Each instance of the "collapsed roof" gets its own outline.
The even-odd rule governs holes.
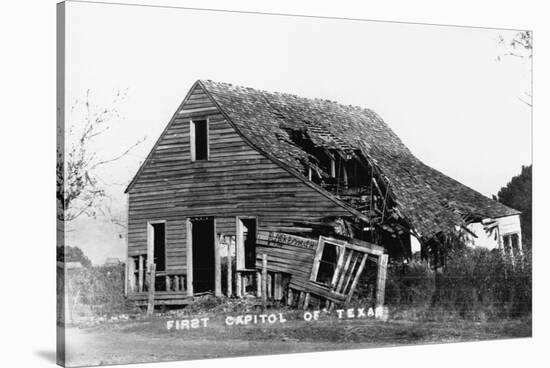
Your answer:
[[[519,214],[520,212],[491,199],[426,165],[416,158],[382,119],[374,111],[364,108],[344,105],[328,100],[304,98],[284,93],[274,93],[205,80],[196,82],[203,87],[225,115],[243,136],[257,149],[308,180],[308,170],[314,170],[319,177],[328,176],[312,153],[312,149],[321,149],[338,154],[345,159],[353,157],[368,164],[376,177],[386,189],[386,195],[391,199],[393,210],[407,222],[414,233],[427,240],[439,233],[449,233],[470,222]]]

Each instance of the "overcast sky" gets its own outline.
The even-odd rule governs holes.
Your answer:
[[[318,97],[370,108],[378,113],[419,159],[488,196],[494,194],[526,165],[531,164],[531,112],[529,107],[518,99],[530,88],[530,62],[513,57],[496,60],[505,51],[498,43],[499,34],[508,40],[517,32],[499,30],[376,22],[112,5],[68,2],[67,7],[66,113],[68,125],[82,121],[81,110],[70,110],[76,100],[83,100],[89,88],[91,101],[99,106],[116,107],[121,117],[111,122],[111,129],[98,140],[95,147],[101,157],[112,157],[146,135],[147,140],[124,159],[104,168],[101,175],[112,198],[114,211],[123,211],[126,206],[123,191],[194,81],[198,79],[209,79],[272,91],[288,92],[306,97]],[[94,263],[103,263],[107,256],[125,258],[125,239],[120,237],[120,228],[101,218],[83,218],[72,224],[66,245],[80,246]],[[125,99],[113,106],[111,102],[118,91],[127,91]]]

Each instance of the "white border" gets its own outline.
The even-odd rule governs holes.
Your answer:
[[[53,365],[55,354],[55,267],[53,246],[55,242],[54,198],[55,130],[55,0],[28,0],[2,2],[0,29],[2,37],[1,79],[3,132],[0,146],[3,170],[2,191],[2,214],[9,225],[2,240],[5,257],[1,267],[3,295],[8,296],[1,305],[3,339],[6,349],[0,358],[4,367],[21,366],[40,367]],[[248,0],[207,0],[181,1],[148,1],[144,3],[168,4],[180,6],[402,21],[509,28],[525,28],[534,30],[534,152],[535,174],[534,193],[535,295],[533,339],[395,348],[294,355],[224,359],[223,364],[228,367],[316,365],[321,366],[338,366],[358,363],[383,367],[400,366],[444,367],[486,366],[511,367],[544,366],[547,362],[545,352],[548,339],[548,316],[549,306],[547,292],[549,246],[541,231],[548,207],[546,194],[550,185],[545,160],[550,117],[548,103],[549,95],[550,35],[545,1],[497,1],[493,0],[431,1],[426,0],[369,2],[297,0],[258,1]],[[132,367],[219,367],[219,360],[130,365]]]

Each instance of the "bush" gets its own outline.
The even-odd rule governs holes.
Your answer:
[[[65,282],[66,286],[65,290],[69,308],[71,320],[83,315],[112,315],[127,312],[128,308],[124,295],[124,283],[125,265],[122,263],[118,265],[108,266],[95,266],[88,268],[84,268],[67,270]]]
[[[426,262],[413,261],[408,264],[399,264],[393,263],[389,265],[386,289],[386,302],[398,315],[404,313],[421,313],[424,317],[437,318],[447,318],[451,316],[477,320],[485,320],[489,318],[506,318],[523,316],[531,314],[531,256],[527,254],[513,261],[497,250],[491,251],[479,248],[467,248],[454,251],[448,255],[446,267],[434,272]]]
[[[420,261],[414,260],[408,263],[391,263],[388,268],[386,287],[386,303],[393,305],[403,305],[415,307],[424,307],[430,305],[432,296],[435,291],[435,286],[434,273],[426,261]]]

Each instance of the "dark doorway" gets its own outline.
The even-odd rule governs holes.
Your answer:
[[[214,247],[214,219],[192,219],[192,254],[193,276],[193,293],[209,291],[214,291],[215,285]]]
[[[156,223],[151,225],[153,228],[153,250],[154,248],[153,257],[153,261],[156,266],[156,272],[162,271],[166,271],[166,265],[165,242],[165,223]]]
[[[319,265],[316,281],[330,286],[337,264],[338,257],[337,246],[329,242],[325,242],[324,244],[322,256],[320,260]]]
[[[256,260],[256,219],[251,218],[249,219],[244,218],[241,220],[244,226],[243,227],[244,256],[245,269],[254,269]]]

